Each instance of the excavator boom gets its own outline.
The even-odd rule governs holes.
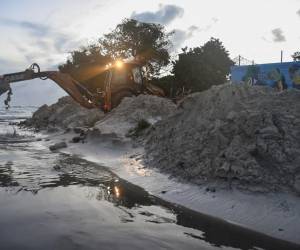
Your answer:
[[[58,72],[59,71],[50,71],[48,72],[41,72],[40,74],[44,77],[46,77],[50,79],[60,86],[63,89],[77,102],[82,106],[89,109],[95,108],[97,107],[97,103],[94,96],[91,92],[78,82],[71,77],[70,75]]]
[[[7,74],[0,76],[0,96],[6,92],[8,92],[8,99],[11,92],[10,84],[13,83],[22,81],[31,80],[37,78],[39,78],[43,80],[50,79],[60,86],[62,88],[77,102],[84,107],[89,109],[97,107],[97,102],[93,94],[86,88],[67,74],[61,73],[57,71],[49,71],[41,72],[39,66],[36,64],[32,64],[30,68],[22,72]],[[6,105],[8,105],[6,99]]]
[[[86,87],[86,85],[75,80],[68,74],[55,71],[40,71],[40,67],[35,63],[30,66],[30,68],[24,71],[15,73],[7,74],[0,76],[0,96],[7,92],[7,97],[4,104],[9,107],[10,96],[12,95],[12,91],[10,85],[12,83],[39,78],[43,80],[50,79],[53,81],[63,89],[78,103],[82,106],[89,109],[96,108],[101,108],[104,112],[108,112],[112,109],[119,105],[122,99],[127,96],[138,95],[144,93],[164,97],[164,91],[158,87],[150,84],[143,80],[140,64],[133,62],[122,63],[117,61],[114,65],[110,63],[102,73],[106,71],[106,77],[102,85],[90,86]]]

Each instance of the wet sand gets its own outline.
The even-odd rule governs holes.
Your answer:
[[[42,141],[37,141],[38,134],[34,135],[27,131],[16,130],[16,134],[12,134],[13,129],[9,127],[7,122],[1,122],[1,128],[3,141],[0,146],[0,249],[7,249],[299,249],[299,245],[288,243],[191,210],[165,201],[150,194],[143,189],[120,178],[106,167],[82,159],[77,156],[57,152],[52,154]]]

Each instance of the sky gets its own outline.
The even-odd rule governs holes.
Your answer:
[[[300,50],[300,0],[175,0],[171,1],[159,0],[138,1],[134,0],[51,0],[0,0],[0,74],[22,71],[34,62],[38,63],[43,70],[56,70],[58,65],[66,60],[70,51],[94,42],[104,34],[109,32],[125,18],[132,18],[145,22],[151,22],[163,24],[167,31],[175,31],[172,38],[173,46],[170,51],[175,55],[184,47],[191,47],[201,46],[212,37],[219,38],[229,52],[232,59],[240,55],[256,63],[270,63],[280,61],[280,51],[283,50],[283,61],[291,61],[291,54]],[[22,83],[13,83],[12,105],[39,105],[52,103],[65,94],[54,82],[36,79]],[[0,107],[3,103],[3,95],[0,99]]]

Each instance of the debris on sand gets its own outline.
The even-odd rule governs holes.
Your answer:
[[[48,129],[50,133],[54,128],[64,128],[87,127],[91,127],[99,120],[104,117],[104,113],[99,109],[87,109],[82,107],[78,104],[70,97],[66,96],[59,99],[58,102],[50,106],[46,105],[41,106],[33,115],[30,119],[26,120],[23,124],[26,126],[34,127],[38,129]]]
[[[293,89],[278,93],[270,87],[227,84],[213,87],[207,91],[190,95],[181,103],[174,114],[156,123],[149,134],[144,138],[145,152],[145,165],[156,167],[177,177],[196,183],[206,183],[210,181],[220,181],[229,186],[233,185],[238,188],[253,191],[273,191],[284,188],[289,188],[300,193],[300,91]]]
[[[173,102],[168,99],[155,96],[147,95],[140,95],[135,97],[127,97],[122,100],[121,104],[104,117],[106,118],[100,120],[95,124],[94,128],[98,130],[102,134],[114,134],[120,137],[125,137],[129,131],[135,128],[142,121],[150,123],[148,124],[153,124],[171,114],[176,110],[176,106]]]
[[[63,148],[67,148],[67,144],[64,142],[60,142],[58,143],[57,143],[53,145],[49,146],[49,149],[52,151],[58,150]]]
[[[61,167],[59,165],[55,165],[54,164],[53,169],[57,171],[61,170]]]
[[[120,105],[106,115],[100,110],[88,110],[79,106],[69,97],[62,97],[57,103],[50,106],[44,105],[35,112],[32,118],[26,121],[27,125],[50,131],[58,127],[65,128],[78,134],[71,141],[75,143],[84,142],[92,138],[104,136],[112,140],[117,137],[122,140],[129,135],[133,135],[138,143],[142,143],[145,148],[144,163],[148,166],[156,167],[176,177],[199,184],[212,182],[220,187],[219,183],[252,191],[274,191],[284,188],[288,188],[300,194],[300,91],[293,89],[282,92],[277,92],[271,88],[262,86],[236,85],[225,84],[213,87],[205,92],[195,93],[185,98],[178,107],[168,99],[149,95],[142,95],[124,98]]]

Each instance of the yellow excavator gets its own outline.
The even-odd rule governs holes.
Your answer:
[[[106,112],[108,112],[120,104],[120,103],[123,98],[141,94],[150,94],[158,96],[164,96],[163,90],[147,82],[142,73],[142,65],[135,61],[116,61],[103,66],[96,67],[104,80],[91,84],[88,82],[79,82],[72,78],[70,74],[59,72],[61,71],[41,71],[39,65],[35,63],[33,64],[27,69],[25,71],[1,75],[0,76],[0,96],[5,93],[7,93],[7,97],[4,104],[8,107],[12,91],[10,85],[12,83],[39,78],[43,80],[50,79],[60,86],[63,89],[78,103],[82,106],[89,109],[95,108],[99,108]],[[94,74],[92,78],[97,79]]]

